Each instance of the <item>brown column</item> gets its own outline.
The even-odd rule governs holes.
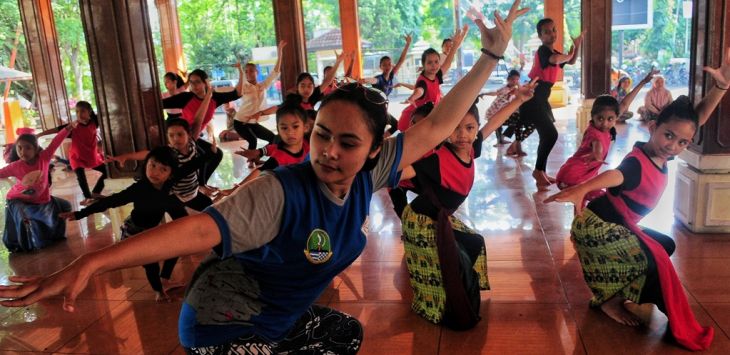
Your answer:
[[[581,79],[582,93],[586,99],[592,99],[602,94],[607,93],[610,86],[611,52],[611,18],[612,8],[610,0],[583,0],[581,9],[582,11],[582,30],[587,30],[586,36],[582,45],[582,81]]]
[[[730,119],[730,96],[726,95],[706,124],[698,130],[690,147],[679,155],[681,160],[678,165],[674,209],[675,217],[686,227],[695,233],[730,233],[730,216],[727,212],[727,202],[730,195]],[[693,30],[690,78],[690,96],[696,104],[715,84],[713,79],[702,71],[703,66],[717,67],[722,62],[725,51],[730,44],[730,19],[727,15],[730,0],[701,0],[693,2]]]
[[[273,0],[274,17],[277,42],[283,40],[287,42],[287,46],[284,51],[282,61],[281,83],[283,92],[296,85],[296,77],[302,72],[307,71],[306,46],[303,16],[301,0]]]
[[[690,94],[694,102],[699,102],[707,91],[713,87],[715,81],[701,69],[705,66],[718,67],[730,44],[730,19],[727,15],[730,0],[718,0],[712,1],[694,1],[693,33],[697,35],[692,40],[691,63],[695,63],[689,76],[691,81]],[[689,149],[700,154],[730,154],[730,95],[725,95],[718,108],[707,123],[699,129],[692,144]]]
[[[359,21],[357,4],[357,0],[339,0],[340,16],[343,51],[346,52],[354,52],[354,62],[352,73],[352,77],[359,78],[362,72],[361,57],[362,54],[359,27]],[[350,63],[343,63],[344,66]]]
[[[34,83],[39,112],[43,129],[52,128],[69,119],[70,113],[68,106],[68,100],[62,70],[56,30],[50,0],[20,0],[18,1]]]
[[[545,0],[544,5],[544,17],[553,19],[558,35],[554,47],[562,52],[564,49],[564,43],[570,42],[570,39],[564,37],[564,0]],[[563,74],[561,70],[556,81],[563,81]]]
[[[90,63],[104,144],[105,154],[117,155],[151,148],[163,144],[163,120],[160,97],[160,92],[146,0],[80,0],[82,20],[87,41]],[[127,170],[120,170],[115,166],[109,166],[112,176],[128,175],[132,170],[131,164],[127,164]]]
[[[163,51],[164,66],[166,71],[175,73],[184,72],[187,70],[183,54],[182,42],[180,33],[179,22],[177,14],[177,0],[156,0],[155,2],[158,11],[160,23],[161,43]]]

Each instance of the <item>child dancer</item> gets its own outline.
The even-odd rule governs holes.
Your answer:
[[[291,353],[318,351],[337,354],[354,354],[359,350],[362,340],[362,326],[355,318],[338,311],[313,304],[333,278],[360,256],[365,245],[370,201],[375,190],[397,183],[398,173],[440,142],[457,126],[507,47],[514,19],[528,10],[517,10],[517,0],[505,20],[495,15],[496,28],[488,29],[478,20],[485,53],[427,118],[402,135],[382,140],[386,122],[385,98],[375,91],[356,84],[349,84],[334,92],[322,102],[311,140],[311,161],[279,168],[252,181],[204,213],[183,218],[145,232],[109,247],[84,255],[59,272],[44,278],[11,277],[10,281],[22,284],[0,287],[0,305],[19,307],[56,295],[64,295],[64,310],[75,311],[74,301],[93,275],[110,270],[144,264],[172,257],[214,249],[217,254],[199,267],[186,293],[178,326],[181,342],[189,354],[240,352]],[[192,237],[180,239],[181,232]]]
[[[390,56],[384,56],[380,58],[379,66],[382,72],[382,73],[372,78],[364,78],[362,82],[370,84],[375,88],[383,92],[388,96],[389,96],[395,87],[394,80],[400,68],[405,61],[407,53],[412,41],[412,36],[409,34],[405,36],[405,45],[394,68]]]
[[[196,69],[188,75],[189,92],[183,92],[173,96],[163,99],[163,108],[167,109],[174,108],[178,108],[182,109],[182,119],[186,120],[190,126],[193,124],[195,115],[200,107],[207,92],[206,90],[212,90],[207,82],[208,76],[206,72],[200,69]],[[196,135],[194,138],[206,157],[204,164],[201,168],[199,182],[201,186],[205,186],[215,170],[222,160],[223,152],[216,147],[216,138],[214,134],[209,134],[210,143]],[[241,72],[239,75],[239,81],[235,90],[228,92],[213,92],[211,101],[205,109],[203,120],[201,124],[203,128],[207,127],[209,123],[212,119],[216,108],[221,105],[239,98],[241,94],[245,80]]]
[[[421,58],[423,69],[417,80],[413,93],[406,101],[410,104],[402,112],[398,122],[398,130],[403,132],[409,128],[412,115],[414,110],[418,107],[428,102],[433,102],[436,106],[441,98],[441,91],[440,86],[453,61],[454,54],[458,49],[466,35],[468,28],[466,25],[454,35],[452,49],[448,54],[442,66],[441,64],[439,54],[436,50],[430,48],[424,51]]]
[[[178,94],[187,90],[187,85],[184,79],[179,75],[173,72],[167,72],[164,76],[164,84],[167,91],[162,93],[162,100],[167,98]],[[167,115],[167,119],[179,118],[182,117],[182,109],[177,108],[165,109]]]
[[[69,220],[79,220],[95,213],[103,212],[108,209],[133,203],[134,207],[129,217],[126,218],[121,229],[122,240],[159,225],[166,212],[173,220],[187,215],[184,206],[179,200],[169,193],[178,165],[176,154],[178,154],[169,147],[164,146],[155,148],[147,154],[144,164],[144,168],[136,182],[122,191],[100,200],[88,207],[76,212],[67,212],[59,214],[59,217]],[[178,258],[174,257],[164,261],[161,271],[158,262],[143,265],[148,281],[155,292],[157,301],[169,301],[170,299],[163,287],[161,279],[169,280]]]
[[[170,191],[186,206],[197,211],[201,211],[212,204],[212,200],[207,196],[199,192],[199,168],[207,157],[199,149],[192,137],[199,136],[203,119],[208,105],[214,94],[212,90],[208,90],[195,115],[193,128],[189,126],[187,121],[183,119],[174,119],[167,122],[167,134],[168,144],[176,154],[176,158],[179,165],[175,179]],[[137,160],[143,160],[149,155],[148,149],[138,152],[120,155],[115,157],[107,158],[123,166],[127,159]]]
[[[631,81],[630,77],[624,76],[619,79],[616,89],[611,90],[611,95],[620,103],[626,98],[629,92]],[[620,115],[618,119],[618,123],[623,123],[627,120],[633,117],[633,113],[627,110]]]
[[[107,174],[103,156],[99,150],[98,145],[98,131],[99,125],[98,118],[96,114],[89,103],[85,101],[79,101],[76,105],[76,113],[78,125],[70,136],[72,141],[69,156],[71,166],[77,177],[78,182],[85,199],[80,204],[83,206],[88,205],[100,198],[104,197],[101,193],[104,188]],[[92,190],[90,191],[85,173],[85,169],[92,169],[102,173],[98,179]],[[67,126],[65,124],[60,126],[40,133],[38,137],[59,132]]]
[[[418,193],[418,191],[410,178],[404,178],[399,181],[399,185],[388,192],[395,211],[398,218],[401,218],[403,211],[408,204],[407,199],[407,191]],[[411,126],[423,120],[430,114],[434,107],[433,102],[429,102],[417,108],[413,113],[411,121]],[[425,157],[433,153],[433,151],[429,151],[423,156]]]
[[[605,161],[612,141],[615,141],[616,132],[614,126],[621,114],[627,111],[632,101],[644,85],[650,82],[652,78],[659,71],[652,69],[632,91],[620,102],[608,95],[601,95],[594,101],[591,111],[591,120],[588,127],[584,133],[580,146],[574,155],[565,162],[556,175],[556,184],[561,190],[584,182],[596,176]],[[597,191],[586,196],[588,201],[596,197]]]
[[[497,128],[501,126],[520,105],[531,97],[537,83],[533,82],[515,91],[516,98],[494,114],[480,131],[478,110],[475,102],[445,143],[432,154],[416,162],[404,171],[402,178],[415,174],[414,182],[420,194],[404,210],[401,218],[406,256],[414,297],[411,308],[429,321],[459,330],[468,329],[474,326],[479,319],[480,289],[485,290],[489,288],[486,272],[486,251],[483,238],[452,215],[468,196],[474,180],[474,159],[481,155],[482,141]]]
[[[296,84],[295,93],[290,94],[284,99],[287,104],[299,104],[303,110],[314,110],[315,105],[323,98],[323,89],[329,86],[335,78],[336,73],[338,69],[345,57],[345,53],[339,53],[335,52],[336,58],[335,64],[332,70],[326,73],[320,85],[315,87],[314,79],[309,73],[305,72],[301,73],[297,78]],[[255,147],[248,147],[252,149]]]
[[[503,87],[496,91],[480,94],[480,98],[486,95],[497,96],[488,109],[485,114],[485,119],[490,120],[493,115],[514,99],[514,89],[519,86],[520,80],[520,72],[516,70],[512,70],[508,73],[507,80],[507,84]],[[520,119],[519,112],[513,112],[509,119],[504,123],[509,127],[505,135],[510,136],[511,131],[515,133],[516,139],[515,143],[508,148],[507,155],[513,155],[522,156],[522,151],[520,142],[527,138],[535,128],[530,124],[525,123]],[[503,134],[502,127],[498,127],[495,132],[497,139],[497,143],[495,146],[511,143],[505,139]]]
[[[717,82],[695,110],[686,96],[681,96],[661,112],[655,123],[650,123],[651,138],[645,143],[638,142],[617,169],[609,170],[583,183],[564,190],[544,201],[573,202],[578,213],[573,222],[571,233],[584,273],[585,279],[594,294],[590,305],[598,307],[611,318],[622,324],[634,326],[639,324],[640,319],[632,313],[642,308],[637,304],[654,304],[668,316],[670,333],[679,344],[690,350],[707,350],[714,335],[712,327],[701,327],[695,319],[686,298],[684,290],[669,257],[675,248],[672,239],[655,231],[638,227],[637,223],[655,207],[667,183],[667,161],[677,155],[689,145],[698,127],[705,123],[730,86],[730,47],[719,69],[705,68]],[[589,203],[585,211],[582,206],[586,193],[608,187],[607,193]]]
[[[266,107],[266,92],[268,89],[280,75],[281,62],[283,49],[286,45],[286,41],[281,41],[277,47],[277,61],[272,71],[263,82],[259,83],[257,81],[258,70],[255,64],[249,63],[245,65],[245,74],[246,80],[241,87],[242,105],[236,115],[234,123],[234,128],[239,135],[248,142],[248,149],[256,149],[257,138],[261,138],[269,142],[273,140],[275,135],[270,131],[258,123],[262,116],[266,116],[276,110],[276,106],[269,108]],[[238,65],[238,71],[244,71],[239,62]]]
[[[547,159],[558,137],[558,133],[555,127],[551,106],[548,101],[552,87],[565,64],[574,64],[577,59],[584,33],[573,39],[573,45],[568,54],[563,54],[553,48],[558,36],[555,24],[552,19],[546,18],[539,21],[536,26],[537,32],[542,44],[536,51],[532,69],[529,74],[530,79],[539,79],[534,97],[521,106],[519,111],[520,117],[533,124],[538,133],[540,139],[537,154],[537,158],[533,174],[538,190],[546,190],[555,180],[546,174]]]
[[[222,195],[227,196],[241,186],[259,176],[262,171],[272,170],[280,166],[284,166],[299,163],[305,160],[309,152],[309,145],[304,139],[304,131],[306,123],[306,113],[297,106],[281,106],[276,113],[277,131],[281,141],[277,144],[268,146],[266,150],[261,149],[238,151],[236,153],[254,161],[260,159],[263,155],[268,155],[269,157],[264,164],[250,173],[242,182],[235,184],[232,189],[221,191]]]
[[[76,120],[61,129],[46,149],[40,148],[36,136],[29,133],[22,134],[16,139],[15,148],[19,159],[0,169],[0,178],[15,177],[17,181],[8,191],[5,212],[5,229],[3,235],[3,243],[11,252],[30,251],[46,247],[59,240],[65,239],[65,221],[57,217],[60,212],[65,212],[71,209],[69,202],[50,195],[49,178],[48,170],[50,162],[56,150],[69,133],[77,124]]]

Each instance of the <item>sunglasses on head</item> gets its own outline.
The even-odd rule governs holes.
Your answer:
[[[359,83],[350,83],[338,87],[337,90],[340,90],[344,92],[352,92],[361,91],[366,100],[373,104],[380,105],[387,105],[388,103],[387,95],[381,91],[373,88],[366,87]]]

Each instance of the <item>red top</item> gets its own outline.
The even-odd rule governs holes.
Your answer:
[[[72,169],[83,168],[93,168],[103,164],[104,160],[102,155],[98,148],[97,130],[98,126],[93,120],[85,125],[79,123],[73,131],[71,135],[71,145],[69,154],[69,158]]]
[[[592,153],[592,143],[598,141],[603,149],[602,161],[606,159],[613,136],[611,132],[604,132],[596,128],[591,123],[585,132],[580,146],[576,152],[564,163],[557,174],[556,179],[559,186],[562,185],[566,187],[580,184],[596,176],[603,164],[597,161],[589,161],[589,157]]]
[[[535,58],[530,73],[527,75],[532,79],[539,77],[539,81],[542,81],[550,83],[555,83],[559,74],[560,74],[565,63],[558,65],[549,63],[550,56],[554,54],[561,54],[558,50],[553,50],[542,44],[535,53]]]
[[[664,248],[637,226],[638,221],[655,207],[667,183],[667,177],[665,169],[661,169],[655,165],[642,149],[638,143],[624,159],[636,158],[641,166],[641,175],[638,187],[630,190],[622,190],[618,194],[608,193],[607,197],[624,220],[627,227],[640,238],[650,251],[656,263],[663,298],[666,305],[669,328],[678,343],[688,349],[695,351],[708,349],[714,337],[714,329],[710,327],[702,327],[696,320],[687,300],[684,290],[671,261]]]
[[[299,163],[304,161],[306,157],[309,152],[309,144],[305,141],[302,146],[302,151],[295,153],[291,152],[284,148],[278,146],[274,149],[268,149],[267,147],[267,152],[270,156],[269,160],[273,159],[277,162],[278,166],[282,166]]]
[[[440,86],[443,82],[443,75],[440,69],[436,74],[436,76],[434,80],[429,79],[421,73],[418,78],[416,84],[416,88],[421,88],[425,91],[421,96],[415,100],[415,105],[410,105],[405,109],[403,110],[398,122],[398,130],[403,132],[409,128],[411,124],[411,117],[413,112],[418,107],[431,101],[435,105],[439,103],[442,96]]]
[[[7,194],[7,199],[15,199],[34,204],[44,204],[50,202],[50,192],[48,176],[49,163],[55,152],[62,142],[67,136],[69,131],[63,128],[53,139],[48,146],[40,151],[34,163],[30,164],[22,160],[18,160],[0,169],[0,178],[14,177],[18,180],[10,189]]]

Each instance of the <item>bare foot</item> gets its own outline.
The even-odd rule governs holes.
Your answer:
[[[509,156],[517,155],[517,150],[514,143],[513,142],[508,148],[505,153],[508,157]]]
[[[167,293],[164,290],[160,292],[156,292],[156,302],[164,303],[165,302],[171,302],[171,299]]]
[[[518,150],[516,154],[517,156],[522,157],[529,155],[525,152],[521,150]]]
[[[87,206],[93,204],[96,200],[93,198],[87,198],[83,200],[80,203],[81,206]]]
[[[98,200],[98,199],[102,199],[106,197],[106,196],[100,193],[92,193],[92,198]]]
[[[163,278],[161,278],[161,283],[165,292],[175,289],[180,288],[185,286],[185,284],[168,280]]]
[[[638,318],[642,322],[640,323],[646,324],[650,323],[652,316],[654,305],[650,303],[638,304],[628,300],[626,300],[623,305],[626,310],[630,312]]]
[[[548,189],[551,184],[546,175],[545,172],[538,170],[534,170],[532,174],[532,175],[535,180],[536,185],[539,191],[543,191]]]
[[[640,324],[640,320],[633,314],[627,310],[624,306],[626,300],[619,296],[615,296],[610,299],[602,304],[600,308],[604,313],[612,319],[621,324],[629,326],[637,326]]]

